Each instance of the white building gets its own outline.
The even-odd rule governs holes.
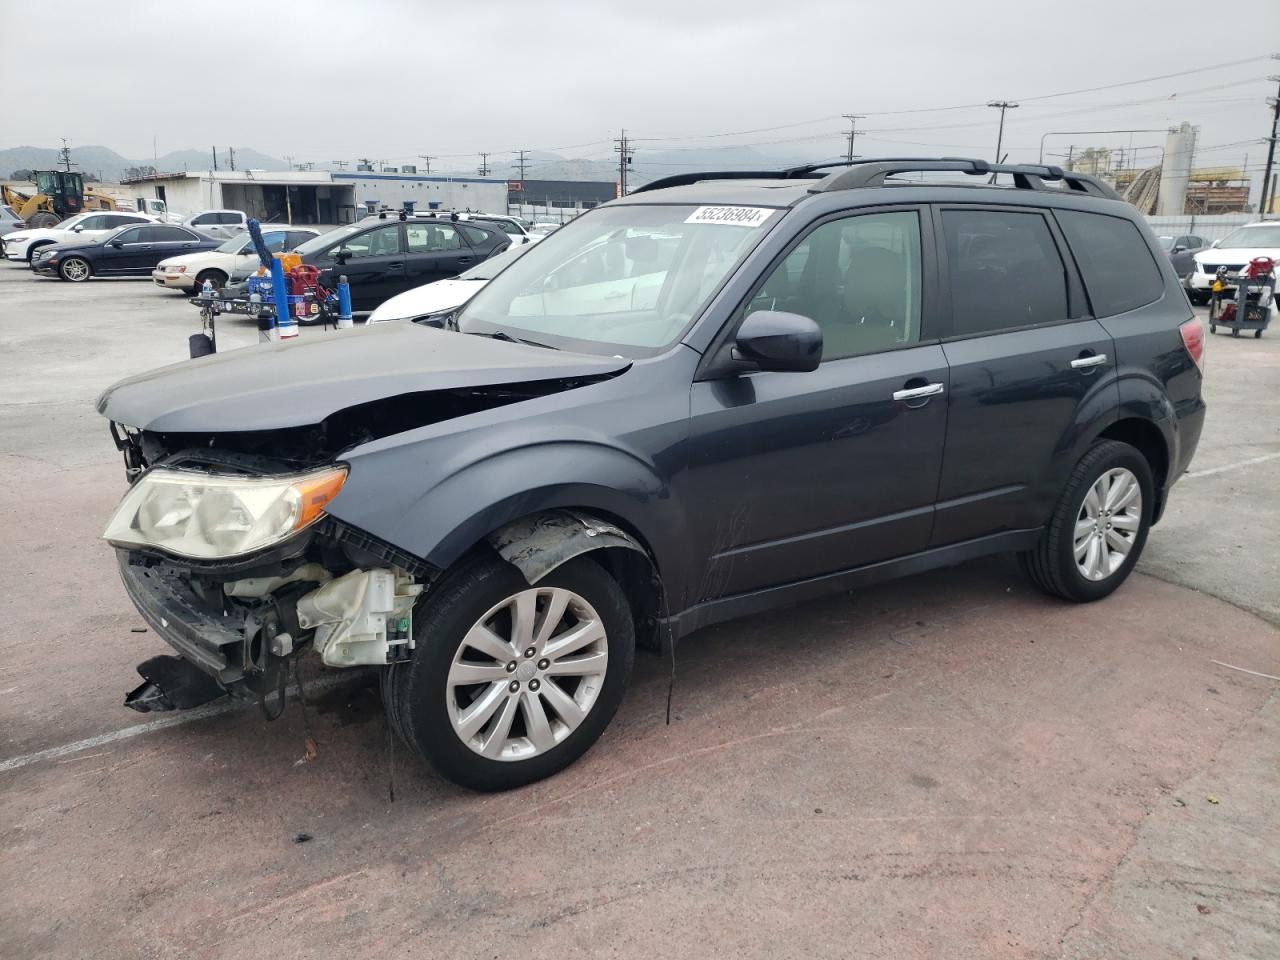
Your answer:
[[[506,212],[507,184],[506,179],[364,172],[338,173],[306,171],[270,172],[250,171],[200,171],[156,175],[129,182],[129,196],[153,196],[165,201],[169,210],[188,214],[218,208],[240,210],[263,221],[303,224],[337,224],[351,222],[367,214],[369,203],[399,209],[412,200],[415,210],[464,210]]]

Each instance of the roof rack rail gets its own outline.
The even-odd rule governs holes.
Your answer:
[[[952,157],[930,158],[891,157],[857,160],[845,160],[798,166],[781,170],[733,171],[711,171],[677,174],[652,181],[633,190],[632,194],[692,184],[709,180],[770,179],[802,179],[821,170],[837,167],[849,168],[829,175],[810,188],[810,193],[883,186],[887,177],[901,173],[944,171],[979,176],[1007,173],[1012,175],[1015,187],[1022,189],[1046,189],[1044,181],[1062,181],[1067,189],[1109,199],[1123,199],[1111,187],[1091,176],[1049,165],[1022,165],[993,163],[979,159]]]
[[[1122,199],[1112,188],[1091,176],[1049,165],[1025,165],[992,163],[981,159],[945,157],[941,158],[886,158],[857,161],[844,171],[828,176],[810,189],[812,193],[867,187],[883,186],[887,177],[902,173],[945,171],[981,176],[1005,173],[1012,175],[1015,187],[1021,189],[1045,189],[1045,181],[1063,181],[1067,189],[1109,199]]]

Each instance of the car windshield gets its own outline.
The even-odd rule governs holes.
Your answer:
[[[625,205],[599,208],[548,236],[481,290],[459,315],[456,326],[465,333],[497,334],[585,352],[634,356],[653,355],[673,344],[696,318],[718,286],[781,217],[780,211],[765,208],[697,207],[690,205]]]
[[[91,215],[83,213],[67,219],[58,224],[55,229],[62,230],[70,230],[84,221]]]
[[[359,223],[336,228],[320,235],[296,247],[293,252],[303,256],[326,250],[352,235],[369,227],[369,223]]]
[[[516,245],[501,253],[489,258],[476,266],[460,274],[456,279],[486,281],[492,279],[508,267],[511,263],[525,252],[533,248],[529,244]]]
[[[242,252],[252,252],[252,238],[246,234],[241,233],[229,239],[215,249],[216,252],[230,254],[238,254]]]
[[[1233,232],[1221,241],[1218,248],[1280,247],[1280,224],[1273,226],[1242,227]]]

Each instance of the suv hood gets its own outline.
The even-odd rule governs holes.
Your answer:
[[[316,424],[340,410],[365,403],[420,392],[609,375],[628,368],[629,359],[586,355],[434,329],[410,323],[387,323],[286,343],[266,344],[182,362],[123,380],[104,391],[97,401],[97,411],[115,422],[149,431],[210,433],[267,430]]]
[[[1216,266],[1223,263],[1232,264],[1246,264],[1255,258],[1264,256],[1280,261],[1280,249],[1273,247],[1245,247],[1227,248],[1219,247],[1217,248],[1207,248],[1197,252],[1193,257],[1198,264],[1210,263]]]

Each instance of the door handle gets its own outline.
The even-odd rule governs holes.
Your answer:
[[[942,394],[945,386],[941,383],[930,383],[923,386],[898,390],[891,395],[894,401],[908,401],[926,398]]]
[[[457,260],[457,264],[463,265],[471,264],[473,257],[462,257]]]
[[[1096,355],[1083,356],[1071,361],[1070,366],[1074,369],[1082,369],[1105,365],[1108,359],[1106,354],[1094,354]]]
[[[387,270],[401,270],[405,267],[403,262],[392,262],[387,264]]]

